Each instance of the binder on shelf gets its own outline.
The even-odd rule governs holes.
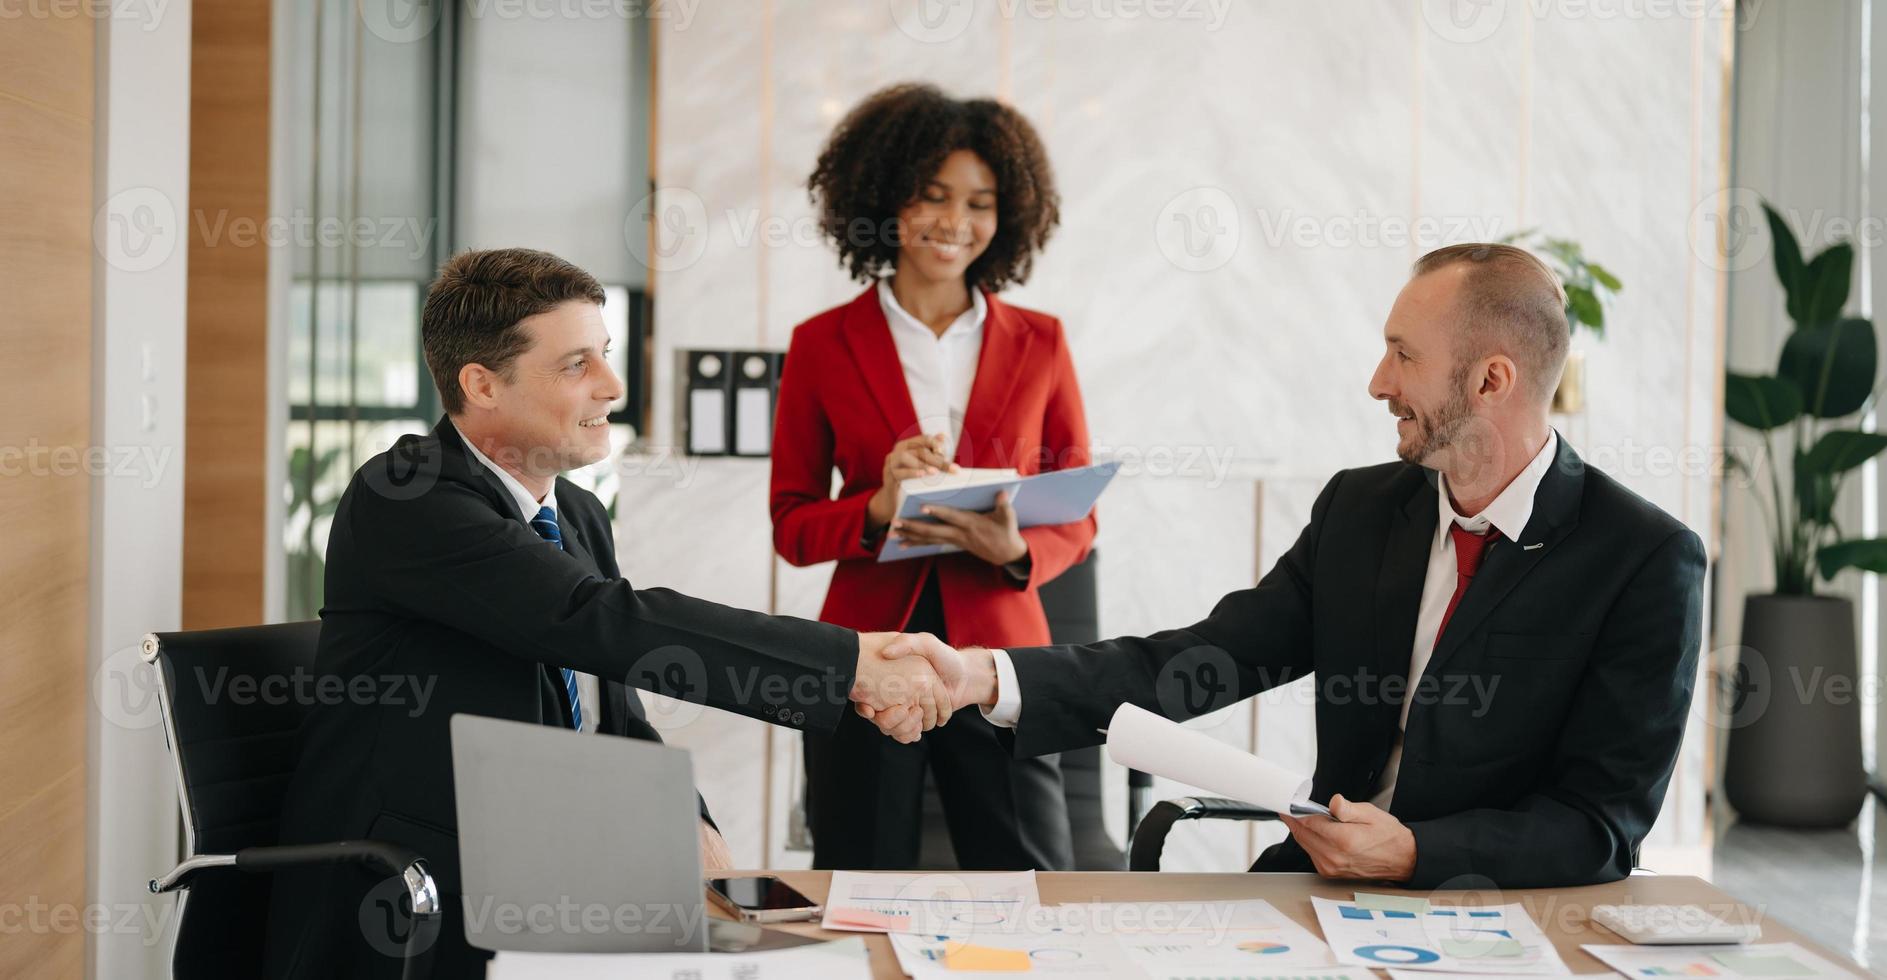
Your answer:
[[[730,433],[732,426],[733,369],[728,363],[728,352],[689,350],[683,352],[683,405],[684,445],[689,455],[700,456],[728,455],[730,449]]]
[[[777,391],[777,360],[770,351],[736,351],[731,354],[735,368],[732,379],[733,399],[733,455],[747,457],[764,457],[769,455],[773,430],[773,414]]]

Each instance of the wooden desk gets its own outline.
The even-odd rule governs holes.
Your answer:
[[[1696,904],[1734,922],[1748,917],[1762,926],[1761,942],[1796,942],[1862,977],[1866,973],[1850,959],[1816,944],[1763,915],[1765,908],[1745,906],[1700,878],[1686,876],[1643,876],[1603,885],[1561,889],[1516,889],[1497,892],[1403,892],[1444,904],[1521,904],[1553,942],[1573,973],[1610,973],[1601,963],[1578,948],[1583,944],[1621,944],[1626,941],[1588,920],[1592,906],[1606,904]],[[1328,882],[1313,875],[1236,873],[1202,874],[1170,873],[1078,872],[1038,874],[1038,887],[1044,904],[1151,901],[1219,901],[1264,899],[1321,938],[1310,900],[1314,896],[1348,900],[1357,889],[1398,894],[1396,888]],[[733,872],[733,875],[775,873],[804,894],[824,903],[831,872],[816,871]],[[888,941],[882,935],[866,935],[877,980],[903,979]],[[812,924],[789,924],[774,927],[823,939],[859,934],[825,931]]]

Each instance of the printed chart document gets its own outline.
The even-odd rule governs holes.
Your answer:
[[[1611,945],[1585,945],[1580,948],[1629,978],[1665,978],[1712,977],[1721,980],[1819,980],[1860,976],[1838,966],[1794,943],[1669,946]]]
[[[486,970],[489,980],[617,980],[626,976],[656,980],[869,980],[871,974],[869,955],[862,939],[854,937],[833,942],[766,951],[720,954],[685,953],[587,954],[499,952]]]
[[[1006,873],[886,873],[834,871],[831,877],[822,925],[827,930],[863,932],[955,934],[971,931],[1014,929],[1026,910],[1041,904],[1034,871]]]
[[[1550,941],[1520,904],[1485,907],[1432,907],[1426,912],[1375,909],[1356,902],[1313,897],[1312,903],[1325,938],[1341,963],[1376,968],[1400,968],[1475,974],[1566,975],[1569,971]]]
[[[1036,973],[1147,980],[1212,977],[1336,980],[1370,978],[1369,971],[1335,967],[1328,946],[1263,900],[1231,902],[1172,902],[1071,904],[1037,908],[1015,929],[980,929],[952,935],[901,934],[890,937],[901,967],[915,979],[1003,973]]]
[[[1390,980],[1537,980],[1538,974],[1505,974],[1440,972],[1424,970],[1391,969],[1387,971]],[[1577,974],[1578,980],[1616,980],[1620,975],[1613,972],[1591,974]]]
[[[1310,801],[1311,779],[1128,703],[1118,707],[1107,729],[1107,753],[1116,764],[1198,787],[1225,797],[1296,816],[1329,815],[1328,808]]]
[[[896,515],[899,520],[927,521],[921,510],[926,505],[940,505],[980,513],[993,510],[998,492],[1007,492],[1020,528],[1069,523],[1085,518],[1121,465],[1116,460],[1105,463],[1047,472],[1025,477],[1012,469],[972,469],[900,481]],[[960,551],[955,545],[908,545],[900,539],[887,537],[877,558],[880,563]]]
[[[1112,935],[1132,962],[1152,977],[1218,975],[1239,977],[1291,971],[1282,968],[1335,965],[1329,946],[1264,900],[1229,902],[1165,902],[1074,905],[1087,915],[1091,931]]]

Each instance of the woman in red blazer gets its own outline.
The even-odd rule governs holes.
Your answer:
[[[1096,521],[1020,529],[1006,500],[988,515],[942,510],[933,522],[892,523],[898,481],[957,467],[1014,468],[1026,474],[1088,463],[1088,434],[1073,364],[1059,320],[997,299],[1001,287],[1022,281],[1058,219],[1058,201],[1045,153],[1031,125],[1011,108],[990,100],[956,100],[930,86],[906,85],[878,92],[852,111],[831,135],[809,184],[825,230],[853,278],[871,285],[856,298],[795,328],[782,377],[772,458],[771,507],[776,551],[795,566],[837,560],[821,619],[858,629],[932,631],[954,645],[1027,646],[1051,641],[1037,589],[1087,556]],[[936,780],[959,866],[965,869],[1066,869],[1072,864],[1070,831],[1057,759],[1013,760],[978,711],[963,711],[913,745],[900,745],[852,715],[831,735],[805,734],[809,817],[818,868],[910,868],[918,866],[925,771]],[[876,557],[887,536],[958,546],[962,552],[879,564]]]

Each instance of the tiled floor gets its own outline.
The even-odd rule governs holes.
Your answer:
[[[1887,805],[1871,796],[1859,819],[1847,830],[1802,832],[1733,822],[1718,832],[1713,877],[1716,885],[1748,904],[1765,906],[1768,914],[1835,951],[1851,957],[1876,976],[1887,976]]]

